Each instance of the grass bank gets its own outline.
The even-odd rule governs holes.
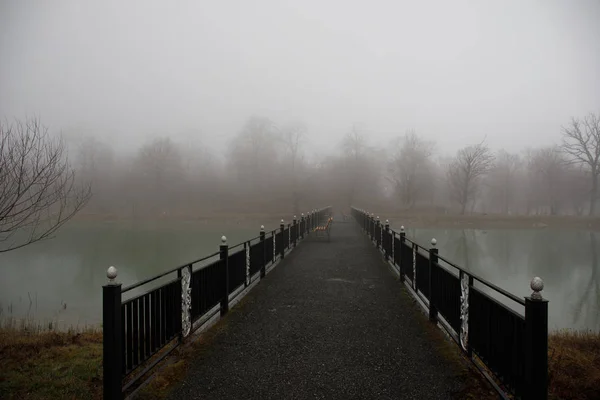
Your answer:
[[[596,217],[561,216],[540,215],[538,216],[517,216],[490,214],[471,214],[467,215],[447,214],[431,214],[416,212],[414,213],[401,213],[379,214],[383,220],[388,219],[392,222],[394,227],[401,225],[412,228],[435,228],[458,229],[562,229],[577,230],[600,231],[600,218]]]
[[[379,215],[384,222],[386,218],[392,221],[394,227],[401,225],[412,228],[481,229],[564,229],[600,231],[600,217],[574,216],[531,215],[475,214],[446,214],[439,212],[429,212],[421,210],[413,210],[415,211],[391,212],[380,211]],[[266,225],[272,225],[276,227],[282,217],[287,223],[291,223],[292,215],[289,211],[274,210],[270,212],[243,212],[231,210],[233,211],[214,211],[198,213],[189,213],[151,214],[132,217],[127,215],[80,213],[73,220],[99,222],[157,222],[174,221],[197,222],[227,224],[236,224],[254,222]],[[348,214],[349,210],[333,209],[338,217],[341,210]]]
[[[102,388],[102,334],[96,331],[78,332],[33,332],[14,329],[1,329],[0,334],[0,399],[100,399]],[[549,338],[549,373],[551,398],[569,400],[600,399],[600,333],[572,331],[552,332]],[[212,338],[226,328],[226,320],[222,320],[207,332],[202,334],[191,346],[180,348],[167,362],[167,366],[159,370],[150,384],[140,392],[142,398],[164,398],[172,386],[186,375],[189,361],[209,346]],[[477,379],[466,386],[466,391],[460,394],[462,398],[482,399],[494,397],[484,381]],[[459,357],[457,347],[444,344],[438,349],[453,358]],[[442,343],[441,331],[425,326],[434,343]]]
[[[600,399],[600,333],[595,332],[567,331],[553,332],[549,337],[549,378],[550,392],[557,398],[568,400],[575,400]]]
[[[52,331],[38,332],[10,329],[1,329],[0,334],[0,399],[100,399],[102,392],[102,333],[92,331],[84,332],[56,332]]]

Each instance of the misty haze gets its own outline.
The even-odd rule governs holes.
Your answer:
[[[330,204],[337,220],[354,206],[367,211],[426,247],[435,236],[441,255],[520,298],[531,294],[531,277],[542,276],[549,305],[549,329],[600,330],[600,45],[600,2],[593,0],[569,1],[331,2],[286,1],[173,2],[143,1],[3,1],[0,5],[0,225],[0,327],[33,326],[37,329],[79,329],[102,324],[102,292],[108,266],[115,266],[125,286],[218,251],[223,234],[232,246],[258,236],[262,225],[269,232]]]

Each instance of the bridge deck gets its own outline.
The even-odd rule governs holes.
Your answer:
[[[354,222],[342,223],[334,223],[330,242],[312,237],[306,240],[267,276],[224,321],[226,327],[214,335],[194,361],[187,378],[170,393],[173,399],[249,399],[359,398],[448,399],[459,390],[462,384],[456,364],[439,354],[423,326],[425,317],[390,272],[378,253]]]

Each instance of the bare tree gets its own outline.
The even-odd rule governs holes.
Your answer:
[[[538,213],[542,209],[547,209],[551,215],[558,215],[562,198],[565,197],[564,189],[566,165],[563,155],[559,147],[555,146],[541,148],[528,151],[529,186],[530,194],[530,210],[533,205]]]
[[[278,155],[275,146],[275,137],[273,123],[269,118],[258,116],[253,116],[247,120],[242,129],[233,141],[229,156],[229,160],[237,175],[238,184],[244,182],[250,190],[258,191],[266,188],[271,168],[277,160]]]
[[[500,208],[504,214],[508,214],[515,195],[516,181],[516,176],[520,168],[520,160],[518,155],[509,153],[500,149],[495,158],[495,165],[491,168],[489,177],[491,201],[501,205]]]
[[[0,252],[10,251],[50,237],[64,224],[83,208],[91,196],[90,185],[78,186],[75,180],[75,175],[67,159],[65,145],[62,139],[50,137],[47,129],[40,124],[39,120],[34,118],[12,123],[0,123]]]
[[[292,190],[293,214],[297,216],[300,212],[300,197],[298,189],[297,169],[297,165],[299,161],[299,154],[307,129],[306,124],[298,121],[287,124],[279,130],[280,135],[280,139],[285,149],[289,156],[290,179]]]
[[[181,153],[177,145],[167,137],[162,138],[158,138],[146,144],[140,148],[134,163],[134,172],[136,175],[136,181],[143,186],[146,190],[141,193],[141,202],[148,205],[158,207],[154,212],[160,212],[164,213],[169,212],[176,205],[171,200],[180,196],[182,187],[185,183],[182,180],[184,169]]]
[[[468,203],[475,200],[481,185],[482,178],[486,175],[493,165],[494,158],[489,149],[483,142],[476,145],[467,147],[458,151],[457,155],[450,165],[447,175],[450,193],[459,204],[461,208],[461,214],[464,214]]]
[[[357,161],[364,153],[367,147],[365,138],[361,131],[364,130],[357,124],[353,124],[351,129],[344,137],[342,142],[342,146],[345,154],[350,157]]]
[[[572,118],[569,126],[563,128],[563,142],[562,147],[565,153],[568,154],[572,163],[583,165],[589,170],[591,182],[590,201],[589,216],[594,215],[598,192],[598,179],[600,175],[600,115],[592,113],[582,119]]]
[[[344,163],[346,164],[345,173],[346,171],[347,193],[347,202],[346,206],[350,206],[354,204],[358,176],[360,172],[361,166],[366,148],[366,140],[358,125],[354,124],[349,132],[344,137],[342,141],[342,146],[345,157]]]
[[[433,167],[430,159],[433,153],[434,144],[419,138],[417,134],[413,131],[408,131],[404,137],[397,140],[395,153],[392,155],[388,170],[389,174],[388,179],[394,186],[396,191],[400,196],[403,205],[410,208],[414,206],[416,202],[426,189],[431,189]]]

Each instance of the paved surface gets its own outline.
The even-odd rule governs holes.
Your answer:
[[[226,326],[210,340],[194,361],[187,378],[170,393],[173,399],[447,399],[461,387],[460,380],[456,379],[455,365],[436,352],[423,327],[424,316],[390,272],[378,253],[354,222],[334,224],[330,241],[309,237],[265,278],[224,321]]]

